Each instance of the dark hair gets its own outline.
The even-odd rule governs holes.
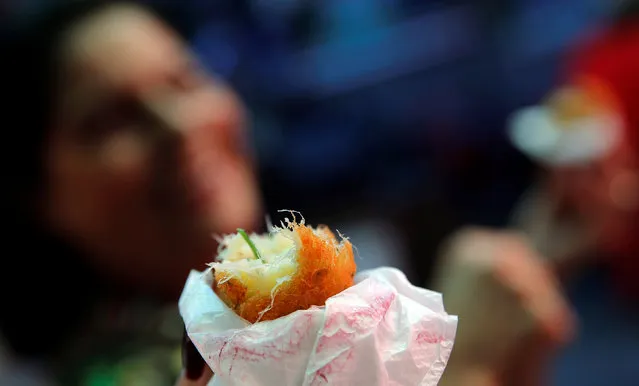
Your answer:
[[[4,172],[2,208],[3,218],[9,227],[8,242],[3,252],[4,260],[0,275],[0,331],[15,353],[22,356],[39,357],[53,354],[82,322],[85,313],[89,312],[100,290],[98,275],[92,270],[79,252],[47,230],[35,212],[35,201],[45,188],[44,167],[46,146],[50,133],[54,100],[59,83],[57,78],[60,68],[60,44],[69,28],[91,14],[114,2],[100,1],[67,1],[31,15],[25,19],[3,24],[4,29],[0,44],[0,86],[7,99],[0,109],[5,125],[3,132],[5,149],[2,153]],[[161,17],[169,14],[153,8]]]
[[[56,74],[58,70],[58,47],[63,35],[72,24],[102,6],[103,2],[76,1],[46,12],[39,12],[25,20],[14,20],[6,29],[2,49],[3,60],[0,66],[1,83],[8,100],[2,107],[2,118],[7,122],[13,122],[13,127],[4,133],[6,142],[10,144],[7,161],[2,164],[11,168],[11,189],[6,193],[10,195],[4,202],[14,214],[23,218],[35,192],[40,190],[42,181],[43,149],[50,126],[53,101],[56,90]]]

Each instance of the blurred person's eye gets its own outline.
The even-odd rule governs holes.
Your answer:
[[[145,115],[141,106],[132,98],[122,98],[105,104],[85,119],[81,126],[80,138],[86,145],[94,145],[99,143],[104,139],[115,133],[125,131],[138,131],[144,128]]]

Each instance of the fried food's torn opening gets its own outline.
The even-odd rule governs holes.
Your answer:
[[[289,280],[297,270],[298,266],[296,250],[296,234],[288,229],[280,229],[276,232],[262,235],[252,234],[248,237],[260,254],[259,258],[254,254],[250,246],[240,233],[225,236],[220,243],[220,251],[218,257],[219,262],[211,264],[217,274],[224,274],[225,278],[216,283],[218,286],[233,278],[239,281],[247,287],[249,295],[259,294],[270,294],[273,289],[283,282]]]
[[[255,234],[247,235],[241,230],[236,234],[226,236],[221,239],[217,261],[209,265],[214,269],[214,290],[221,299],[240,316],[253,323],[263,320],[271,320],[291,313],[297,310],[323,305],[328,298],[353,285],[353,279],[356,269],[351,244],[347,239],[337,240],[331,231],[325,226],[314,228],[304,225],[303,219],[301,223],[287,221],[282,227],[272,227],[269,233],[262,235]]]

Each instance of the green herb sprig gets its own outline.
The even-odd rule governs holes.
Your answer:
[[[244,229],[238,228],[237,231],[249,246],[251,249],[256,258],[257,259],[262,260],[262,258],[256,246],[253,241],[252,241]]]

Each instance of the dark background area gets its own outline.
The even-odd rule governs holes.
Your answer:
[[[614,2],[594,0],[468,0],[334,0],[312,1],[274,0],[186,0],[182,1],[148,1],[168,9],[171,16],[189,29],[193,46],[207,67],[234,86],[250,107],[253,139],[258,155],[262,187],[269,212],[282,208],[300,210],[311,223],[366,223],[377,219],[397,229],[408,261],[415,262],[407,274],[421,282],[427,281],[431,259],[441,239],[459,225],[470,223],[497,226],[504,224],[515,201],[531,181],[533,166],[509,147],[504,135],[505,121],[514,109],[538,101],[558,79],[560,58],[579,35],[606,19]],[[49,1],[20,1],[4,6],[7,16],[42,10]]]

